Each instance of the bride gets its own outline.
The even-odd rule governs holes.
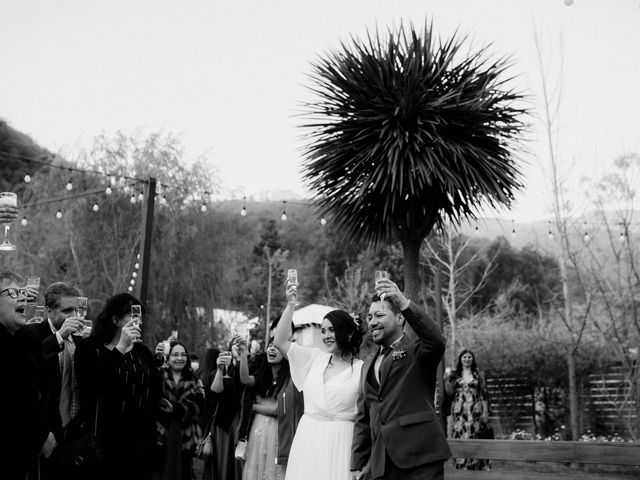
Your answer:
[[[287,465],[286,480],[341,480],[350,478],[350,457],[358,391],[363,361],[356,358],[363,335],[358,321],[345,311],[333,310],[326,315],[321,326],[322,339],[327,351],[304,347],[289,341],[293,314],[297,293],[297,286],[287,283],[286,292],[288,303],[276,328],[274,344],[289,361],[291,376],[296,387],[304,393],[304,413],[296,430]]]

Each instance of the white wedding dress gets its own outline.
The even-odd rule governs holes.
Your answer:
[[[288,353],[291,375],[296,387],[303,392],[304,402],[304,413],[297,428],[288,459],[286,474],[286,480],[350,480],[350,459],[355,416],[357,411],[357,398],[363,361],[355,358],[352,365],[326,382],[322,379],[331,355],[316,348],[308,348],[292,343]]]

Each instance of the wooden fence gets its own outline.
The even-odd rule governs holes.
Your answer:
[[[486,381],[489,398],[491,423],[498,438],[506,437],[512,432],[517,429],[534,432],[534,387],[527,379],[516,377],[499,377],[495,378],[487,377]]]
[[[482,458],[494,461],[491,471],[477,471],[455,470],[449,460],[445,465],[445,479],[450,480],[583,480],[587,478],[596,478],[600,480],[640,479],[640,444],[624,443],[552,442],[501,440],[448,440],[453,456],[459,458]],[[603,468],[588,467],[596,465]]]

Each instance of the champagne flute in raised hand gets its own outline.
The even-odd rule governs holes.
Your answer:
[[[74,308],[76,316],[79,317],[83,325],[83,326],[80,332],[82,336],[86,337],[90,335],[92,327],[92,320],[85,320],[85,317],[88,311],[88,297],[78,297],[76,306]]]
[[[297,270],[295,269],[288,269],[287,272],[287,280],[288,284],[294,287],[295,287],[296,295],[296,300],[297,298],[298,277]],[[294,304],[294,307],[298,305],[297,299]]]
[[[131,324],[136,326],[141,327],[141,305],[132,305],[131,307],[130,316],[132,321],[134,322]],[[138,338],[133,342],[140,342],[142,338]]]
[[[28,287],[32,287],[36,289],[39,289],[40,285],[40,277],[38,276],[27,276],[26,279],[26,286]],[[27,302],[29,305],[33,305],[36,303],[37,297],[35,297],[29,296]]]
[[[0,206],[8,206],[17,207],[17,195],[12,192],[0,192]],[[15,245],[12,244],[9,240],[9,234],[11,223],[4,223],[4,240],[0,246],[0,250],[5,251],[11,251],[16,249]]]
[[[380,297],[382,310],[384,310],[384,293],[379,292],[379,281],[384,279],[388,279],[389,277],[389,272],[384,270],[379,270],[375,271],[375,287]]]
[[[226,358],[227,357],[231,358],[232,356],[232,352],[230,351],[221,351],[219,355]],[[228,365],[224,365],[224,371],[223,378],[231,378],[229,374],[228,367]]]

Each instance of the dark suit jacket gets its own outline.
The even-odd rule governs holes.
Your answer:
[[[380,384],[374,379],[373,368],[378,352],[366,360],[362,370],[361,385],[358,400],[358,412],[355,423],[352,452],[351,470],[361,470],[369,460],[372,478],[384,477],[386,454],[396,466],[404,469],[417,467],[429,463],[443,461],[451,455],[443,430],[435,412],[434,401],[437,368],[445,348],[445,340],[439,328],[422,309],[412,302],[402,314],[417,335],[415,340],[406,335],[396,344],[392,352],[387,355],[380,366]]]
[[[59,411],[59,406],[61,390],[61,375],[59,359],[59,354],[63,348],[58,342],[56,335],[52,333],[51,329],[46,319],[43,322],[30,324],[26,325],[20,332],[22,334],[31,334],[41,345],[42,351],[46,365],[46,374],[50,383],[49,393],[46,400],[46,414],[50,426],[50,430],[56,437],[57,442],[61,442],[63,438],[63,434],[62,423]],[[83,337],[73,336],[74,340],[77,344]]]
[[[4,326],[0,325],[0,350],[6,362],[5,375],[3,379],[4,387],[0,394],[0,476],[3,480],[24,479],[27,471],[35,468],[38,455],[48,433],[42,399],[47,396],[47,382],[43,374],[44,362],[38,343],[30,336],[10,335]]]

